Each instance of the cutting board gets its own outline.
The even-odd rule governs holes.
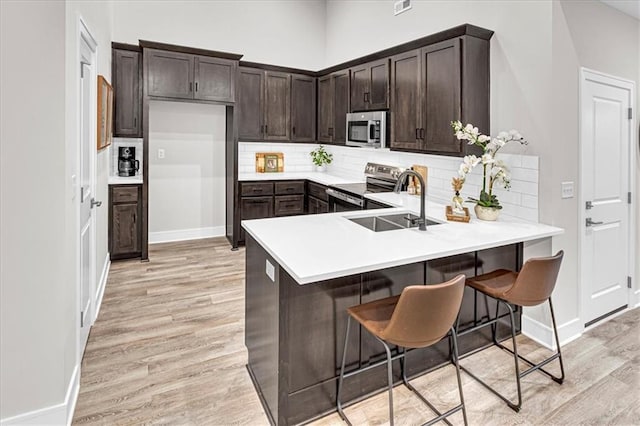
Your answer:
[[[428,173],[428,169],[426,166],[418,165],[413,165],[411,169],[415,171],[418,173],[422,176],[426,186],[427,184],[428,186],[428,179],[427,181]],[[416,194],[420,196],[422,189],[420,186],[418,179],[414,179],[414,184],[416,187]]]

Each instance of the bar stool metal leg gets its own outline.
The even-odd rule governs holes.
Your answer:
[[[382,340],[376,337],[376,339],[382,343],[385,349],[387,358],[387,366],[388,386],[389,412],[390,426],[394,426],[393,405],[393,378],[392,369],[393,371],[392,362],[392,358],[390,349],[388,345]]]

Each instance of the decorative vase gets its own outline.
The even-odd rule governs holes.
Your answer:
[[[476,204],[474,210],[476,215],[478,219],[488,221],[496,221],[500,213],[500,209],[495,208],[491,207],[486,207]]]
[[[452,213],[458,215],[463,215],[465,214],[464,209],[462,205],[463,201],[462,196],[461,198],[458,190],[457,192],[456,190],[454,198],[453,196],[451,207],[452,207]]]
[[[326,165],[316,165],[316,171],[319,172],[325,172],[326,170]]]

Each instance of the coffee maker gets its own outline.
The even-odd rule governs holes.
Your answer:
[[[139,161],[135,159],[135,147],[129,146],[123,146],[118,148],[118,175],[125,177],[130,176],[134,176],[139,169]]]

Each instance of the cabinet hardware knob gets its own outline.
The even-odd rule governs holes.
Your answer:
[[[198,89],[198,82],[196,82],[195,85],[195,90],[197,93]]]
[[[191,81],[189,84],[189,91],[190,93],[193,89],[193,84]]]
[[[295,135],[296,131],[295,125],[294,127],[293,125],[292,130],[293,135]]]
[[[415,137],[416,139],[420,139],[419,130],[421,129],[417,128],[415,130]]]

